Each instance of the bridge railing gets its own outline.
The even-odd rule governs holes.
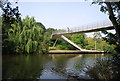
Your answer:
[[[90,30],[98,28],[102,28],[106,27],[113,26],[111,22],[105,21],[101,21],[103,22],[98,22],[91,24],[84,25],[70,28],[57,30],[57,31],[52,32],[52,34],[58,34],[67,33],[70,32],[68,33],[72,32],[76,32],[83,31]]]

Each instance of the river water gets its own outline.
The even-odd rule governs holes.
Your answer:
[[[39,54],[37,55],[7,55],[3,56],[2,61],[3,59],[2,72],[2,78],[5,79],[61,79],[76,78],[87,79],[91,78],[82,70],[86,70],[86,66],[88,65],[90,66],[94,66],[94,62],[96,61],[96,58],[100,57],[104,57],[104,55],[100,54],[85,54],[87,55],[81,54],[82,55],[74,54],[70,54],[64,55],[66,54],[59,55],[55,54],[47,55],[43,55]]]

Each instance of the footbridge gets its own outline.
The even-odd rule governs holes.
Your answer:
[[[73,46],[81,51],[90,51],[92,50],[87,50],[83,49],[73,42],[63,35],[70,34],[83,33],[95,32],[100,31],[105,29],[106,30],[111,30],[115,28],[113,27],[112,23],[107,21],[108,22],[105,21],[103,21],[98,23],[85,25],[83,26],[70,28],[58,30],[53,32],[52,35],[52,39],[61,38]]]

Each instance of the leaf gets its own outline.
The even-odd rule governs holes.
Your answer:
[[[29,39],[26,45],[26,49],[27,53],[31,53],[30,52],[32,49],[32,43],[31,39]]]

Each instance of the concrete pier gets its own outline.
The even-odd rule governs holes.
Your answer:
[[[48,54],[99,54],[106,53],[104,51],[92,50],[87,50],[83,51],[77,50],[49,50]]]

